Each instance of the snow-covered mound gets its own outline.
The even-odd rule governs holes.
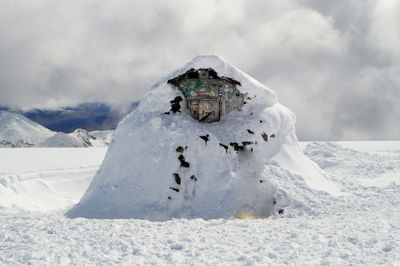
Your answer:
[[[290,158],[292,163],[288,165],[299,173],[315,174],[310,183],[319,183],[318,188],[323,190],[329,186],[326,180],[315,164],[311,163],[299,150],[295,133],[295,116],[291,111],[278,103],[276,95],[273,91],[217,56],[197,56],[190,62],[151,87],[144,96],[136,110],[127,116],[120,122],[102,165],[79,204],[72,208],[68,213],[68,217],[107,218],[141,218],[153,220],[162,220],[174,217],[200,218],[267,217],[274,213],[276,202],[276,192],[270,176],[278,171],[266,171],[270,166],[266,164],[280,152],[283,144],[290,146],[280,158]],[[240,111],[233,111],[223,116],[219,122],[211,123],[201,123],[191,117],[181,92],[167,83],[168,80],[184,73],[191,68],[212,68],[220,75],[239,81],[241,85],[238,89],[245,94],[246,103]],[[171,107],[170,101],[180,95],[184,100],[180,104],[182,113],[168,113]],[[275,160],[271,168],[284,170],[285,165],[282,160]],[[307,166],[315,170],[303,169],[301,162],[308,162]]]
[[[33,146],[41,142],[46,139],[55,134],[55,133],[50,130],[27,118],[20,114],[14,112],[4,111],[0,111],[0,147],[28,147]]]
[[[97,138],[93,136],[86,131],[82,129],[77,129],[73,132],[68,134],[60,132],[50,137],[37,145],[37,146],[42,147],[104,147],[108,145],[106,141],[101,138]],[[101,135],[100,132],[96,134]],[[102,135],[108,135],[107,133]]]

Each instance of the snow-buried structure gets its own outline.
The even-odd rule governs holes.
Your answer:
[[[273,213],[276,202],[274,189],[265,171],[266,165],[281,149],[283,143],[297,143],[295,132],[295,116],[291,111],[278,103],[276,93],[217,56],[197,56],[190,62],[161,80],[150,88],[144,96],[135,111],[125,117],[119,124],[102,165],[80,202],[66,214],[70,217],[103,218],[137,218],[153,220],[162,220],[177,217],[194,218],[199,217],[204,219],[242,217],[240,216],[267,217]],[[178,86],[168,82],[191,70],[211,69],[220,77],[225,77],[238,84],[244,100],[242,108],[232,108],[221,116],[219,121],[211,123],[202,123],[193,117],[193,113],[188,106],[188,95],[184,95]]]

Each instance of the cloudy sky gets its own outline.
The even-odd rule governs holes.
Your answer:
[[[374,140],[391,139],[400,139],[400,0],[338,0],[334,1],[304,0],[291,1],[287,0],[216,0],[212,1],[166,0],[142,1],[122,0],[79,0],[63,1],[41,0],[0,0],[0,104],[25,109],[36,107],[55,108],[87,101],[104,101],[117,106],[139,99],[151,84],[199,54],[217,54],[276,91],[281,102],[295,112],[297,117],[297,134],[301,140],[346,139]]]

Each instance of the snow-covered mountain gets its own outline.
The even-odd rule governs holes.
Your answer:
[[[94,131],[93,135],[85,130],[81,129],[77,129],[73,132],[68,134],[61,132],[59,132],[40,143],[36,146],[43,147],[103,147],[108,146],[109,142],[112,137],[113,131],[112,130],[108,130],[104,132],[100,131]]]
[[[120,123],[102,165],[79,204],[67,213],[71,217],[106,218],[143,218],[153,220],[162,220],[174,217],[200,218],[265,217],[275,214],[276,206],[290,205],[296,196],[284,192],[278,180],[282,171],[293,172],[293,175],[303,175],[302,179],[319,189],[334,194],[340,190],[328,181],[319,169],[300,151],[295,133],[295,116],[291,111],[278,103],[276,94],[270,89],[217,56],[197,56],[190,62],[153,85],[144,96],[136,110],[124,118]],[[220,76],[239,82],[240,93],[245,93],[247,104],[239,111],[233,111],[223,116],[219,122],[209,123],[201,123],[193,118],[186,106],[186,101],[182,92],[166,82],[192,69],[212,68]],[[183,113],[168,112],[177,96],[184,100],[179,106]],[[273,185],[274,179],[278,181],[278,186]]]
[[[0,147],[32,147],[36,146],[41,147],[106,147],[110,143],[114,131],[112,130],[88,132],[82,129],[77,129],[73,132],[68,134],[60,132],[57,133],[46,128],[18,113],[6,111],[0,111]]]
[[[4,111],[0,111],[0,147],[30,147],[35,145],[54,135],[54,132],[23,116],[23,115],[14,112]]]

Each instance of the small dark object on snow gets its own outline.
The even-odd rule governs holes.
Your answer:
[[[262,134],[261,134],[265,142],[266,141],[267,143],[268,139],[268,135],[267,134],[263,132]]]
[[[271,134],[270,137],[273,138],[275,137],[275,134]]]
[[[258,122],[262,123],[264,121],[261,120]]]
[[[197,181],[197,179],[195,175],[193,175],[189,178],[191,178],[191,180]]]
[[[178,158],[178,159],[181,163],[180,167],[181,166],[182,167],[189,168],[190,164],[190,163],[185,161],[185,159],[183,155],[180,155]]]
[[[176,148],[176,152],[183,153],[184,152],[184,148],[181,146],[179,146]]]
[[[247,147],[245,146],[250,145],[254,143],[251,141],[245,141],[241,143],[244,145],[242,146]]]
[[[253,100],[249,97],[247,97],[248,100]]]
[[[169,196],[168,195],[168,200],[172,200],[173,199]]]
[[[248,129],[247,130],[249,134],[254,134],[254,132]]]
[[[181,184],[181,179],[179,175],[180,174],[174,173],[173,172],[173,176],[174,178],[176,183],[179,185]]]
[[[169,115],[171,113],[169,112],[165,112],[163,113]]]
[[[207,143],[209,139],[209,135],[208,134],[204,136],[200,136],[200,138],[204,140],[206,144],[207,144]]]
[[[284,209],[282,208],[278,210],[279,215],[282,215],[280,216],[284,215]]]
[[[247,102],[243,102],[243,104],[247,104]]]
[[[253,112],[251,112],[251,117],[253,114]]]
[[[263,180],[260,179],[259,182],[262,183],[263,183]]]
[[[237,144],[239,143],[230,143],[230,145],[234,147],[234,150],[238,152],[238,151],[242,151],[246,148],[243,146]]]
[[[187,150],[188,146],[185,146],[185,150]]]
[[[170,189],[175,191],[178,192],[179,192],[179,189],[171,187],[169,187]]]
[[[251,148],[251,152],[253,152],[253,148]]]
[[[220,146],[224,148],[227,153],[228,150],[228,146],[221,143],[219,143]]]
[[[274,197],[273,202],[274,207],[277,203],[276,199]]]
[[[170,101],[171,105],[171,109],[170,111],[174,112],[172,113],[181,112],[180,109],[181,108],[180,103],[183,99],[181,98],[183,97],[177,96],[174,100]]]

